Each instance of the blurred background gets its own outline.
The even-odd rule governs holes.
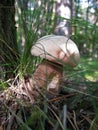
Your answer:
[[[22,41],[20,43],[23,45],[25,41],[25,37],[23,32],[24,28],[27,28],[30,32],[32,29],[32,32],[36,35],[37,39],[45,35],[52,34],[61,35],[65,35],[69,37],[75,41],[78,46],[81,53],[88,56],[98,57],[98,44],[97,46],[98,40],[98,1],[96,0],[35,0],[19,0],[21,1],[16,0],[15,5],[16,12],[15,15],[16,24],[18,36],[18,40]],[[26,35],[30,35],[28,31],[28,34]]]

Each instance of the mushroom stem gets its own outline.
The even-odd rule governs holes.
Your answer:
[[[46,93],[46,91],[48,92],[48,96],[50,97],[55,96],[59,94],[60,90],[61,87],[60,87],[62,79],[63,71],[63,66],[59,64],[46,60],[43,60],[41,64],[38,65],[38,67],[35,71],[33,75],[33,77],[36,82],[36,84],[38,87],[43,89],[44,92],[44,89]]]

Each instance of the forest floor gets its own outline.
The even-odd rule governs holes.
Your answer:
[[[89,58],[90,59],[81,59],[81,61],[80,65],[73,70],[69,71],[70,70],[67,71],[65,70],[67,76],[63,84],[61,93],[56,97],[48,100],[44,99],[45,100],[39,103],[41,104],[35,104],[32,110],[32,104],[30,107],[29,105],[25,106],[21,106],[22,103],[18,104],[13,104],[14,100],[6,103],[4,108],[1,104],[0,111],[0,121],[6,121],[2,123],[8,128],[9,128],[13,130],[21,129],[22,130],[33,130],[31,129],[38,130],[43,130],[44,125],[45,126],[45,130],[92,130],[98,130],[98,62],[97,60],[93,60]],[[0,125],[0,130],[4,130],[1,124]],[[20,128],[20,124],[24,125]],[[16,120],[16,122],[13,121]]]
[[[79,65],[77,69],[76,67],[76,73],[73,72],[73,75],[71,71],[71,78],[69,78],[68,83],[65,88],[70,93],[75,92],[76,94],[76,95],[71,97],[67,100],[68,108],[71,113],[71,115],[73,119],[73,121],[71,120],[69,120],[69,122],[71,125],[71,130],[98,130],[98,62],[97,60],[93,60],[89,58],[90,59],[81,59],[80,67]],[[75,125],[72,125],[73,124]]]

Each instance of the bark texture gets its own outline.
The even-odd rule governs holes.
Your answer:
[[[16,35],[15,20],[15,11],[14,2],[16,1],[12,0],[3,0],[1,1],[0,2],[0,55],[1,53],[0,58],[0,65],[1,63],[0,67],[1,66],[0,70],[3,72],[3,67],[5,72],[6,71],[5,77],[7,78],[10,77],[10,73],[9,72],[13,73],[11,72],[14,68],[15,70],[15,67],[17,59],[17,53],[18,55],[17,50],[18,50],[17,48],[16,39]],[[3,73],[2,74],[0,77],[2,77]]]

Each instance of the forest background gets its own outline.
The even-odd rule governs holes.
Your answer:
[[[19,116],[22,126],[18,122],[17,128],[25,129],[29,129],[42,130],[50,128],[54,130],[60,129],[79,130],[98,130],[98,102],[97,104],[98,96],[98,36],[98,0],[4,0],[0,2],[0,62],[0,90],[4,90],[8,88],[17,79],[22,78],[24,74],[29,75],[33,74],[37,64],[41,63],[41,59],[31,56],[30,51],[31,47],[40,37],[51,34],[60,35],[65,35],[74,41],[77,45],[79,49],[81,57],[79,65],[75,69],[71,70],[64,68],[64,70],[66,73],[66,80],[68,83],[63,91],[69,95],[74,93],[78,94],[67,99],[62,103],[60,104],[59,115],[58,112],[54,114],[54,110],[49,110],[52,112],[47,112],[47,106],[50,105],[46,103],[46,99],[42,109],[37,104],[37,108],[30,108],[30,112],[32,116],[26,114],[26,119],[22,119],[24,118]],[[66,111],[66,105],[69,108]],[[27,113],[27,110],[24,110],[24,113]],[[65,111],[67,114],[63,115]],[[23,109],[20,110],[23,112]]]

